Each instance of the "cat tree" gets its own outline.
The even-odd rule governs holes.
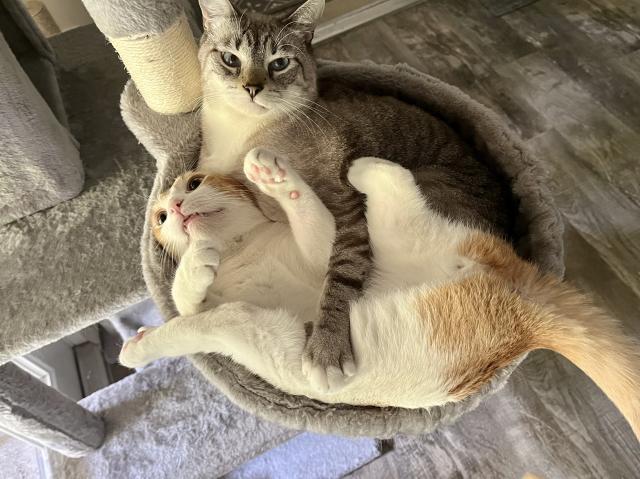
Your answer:
[[[185,1],[155,0],[116,1],[84,0],[87,8],[101,30],[117,50],[131,77],[121,97],[121,111],[126,124],[157,161],[158,170],[151,195],[151,201],[172,183],[176,175],[196,164],[200,145],[199,123],[195,113],[200,95],[200,82],[195,35],[199,34],[193,6]],[[510,182],[519,207],[517,248],[520,254],[536,262],[545,271],[562,275],[562,223],[547,189],[543,175],[535,160],[528,156],[523,145],[495,114],[454,87],[404,65],[386,66],[320,62],[319,81],[341,81],[366,91],[390,95],[423,108],[444,120],[463,136],[478,157],[494,163]],[[502,386],[517,364],[513,364],[503,370],[480,392],[462,402],[424,410],[328,405],[305,397],[286,395],[227,358],[215,355],[196,355],[190,359],[209,380],[241,407],[259,416],[292,428],[348,435],[388,437],[398,433],[423,433],[453,421],[462,414],[476,407],[482,399]],[[142,247],[144,277],[150,292],[166,319],[177,315],[170,296],[172,266],[160,262],[159,247],[148,233],[149,227],[145,225]]]

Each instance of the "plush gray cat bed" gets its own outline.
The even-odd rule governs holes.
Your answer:
[[[495,114],[473,100],[456,88],[404,65],[386,66],[321,62],[319,77],[322,82],[345,82],[372,93],[390,95],[421,107],[450,124],[469,144],[479,157],[494,162],[510,180],[519,208],[517,248],[521,255],[534,261],[545,271],[563,275],[562,224],[546,186],[543,173],[535,161],[527,155],[522,145]],[[257,415],[289,427],[337,434],[388,437],[398,433],[414,434],[428,432],[440,425],[451,423],[464,413],[476,407],[484,397],[500,388],[518,363],[504,369],[479,393],[462,402],[429,409],[411,410],[399,408],[359,407],[344,405],[329,405],[304,397],[288,395],[276,389],[227,358],[211,354],[191,357],[203,375],[240,406]],[[198,158],[200,139],[198,112],[176,115],[161,115],[149,109],[133,84],[129,82],[122,95],[121,108],[126,123],[139,140],[157,160],[158,171],[149,203],[173,182],[176,175],[194,166]],[[167,319],[177,315],[170,294],[173,265],[160,262],[160,250],[146,224],[142,240],[143,271],[151,295]]]

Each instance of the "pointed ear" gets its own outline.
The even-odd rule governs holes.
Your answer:
[[[203,16],[203,22],[206,29],[207,24],[217,17],[232,17],[238,14],[235,8],[229,0],[199,0],[199,2]]]
[[[316,26],[322,15],[325,7],[325,0],[308,0],[288,17],[287,21],[295,22],[300,25],[304,25],[313,30]]]

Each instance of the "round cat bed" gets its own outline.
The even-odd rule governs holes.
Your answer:
[[[454,87],[404,65],[390,66],[320,62],[319,82],[343,82],[374,94],[389,95],[423,108],[449,124],[466,140],[478,157],[491,162],[503,171],[509,180],[516,200],[518,213],[516,246],[520,254],[538,264],[543,271],[563,275],[562,223],[545,183],[542,168],[526,153],[522,144],[495,114]],[[291,428],[346,435],[389,437],[398,433],[415,434],[428,432],[440,425],[451,423],[464,413],[476,407],[482,399],[502,386],[519,361],[502,370],[478,393],[461,402],[433,408],[414,410],[390,407],[363,407],[340,404],[330,405],[304,397],[288,395],[276,389],[227,358],[216,355],[197,355],[191,358],[204,376],[241,407],[259,416]],[[131,81],[123,93],[121,104],[124,120],[140,141],[158,161],[158,172],[151,195],[150,205],[160,192],[170,186],[176,175],[194,166],[197,161],[200,142],[198,112],[176,115],[162,115],[150,110]],[[176,315],[170,294],[173,265],[160,262],[160,249],[146,226],[142,240],[143,272],[151,294],[166,319]]]

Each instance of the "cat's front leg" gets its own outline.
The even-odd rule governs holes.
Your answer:
[[[335,235],[335,220],[329,211],[312,189],[293,168],[287,159],[263,148],[255,148],[246,155],[244,163],[244,173],[250,181],[257,185],[262,192],[277,200],[287,215],[296,243],[302,254],[309,264],[323,273],[327,268]]]
[[[193,239],[180,261],[172,287],[172,296],[178,312],[183,316],[195,314],[207,308],[206,302],[207,292],[213,283],[220,263],[219,247],[214,241],[200,239]]]
[[[140,328],[137,335],[127,340],[122,347],[119,357],[120,363],[128,367],[141,367],[155,360],[165,357],[174,357],[192,354],[213,352],[224,353],[224,344],[231,342],[229,337],[234,335],[235,331],[247,325],[257,328],[261,327],[259,323],[248,321],[259,308],[243,303],[230,303],[197,314],[177,317],[158,327]]]
[[[303,361],[303,369],[312,386],[321,391],[334,392],[344,387],[356,371],[350,336],[350,315],[351,303],[361,296],[364,283],[370,273],[372,265],[371,254],[364,211],[363,196],[355,190],[348,190],[332,199],[331,209],[336,221],[336,234],[329,263],[329,267],[320,304],[320,312],[306,346]]]
[[[303,366],[306,376],[313,387],[320,391],[338,391],[356,371],[350,339],[350,302],[358,298],[371,264],[367,231],[364,213],[363,196],[356,191],[347,187],[346,193],[334,198],[332,208],[340,214],[335,218],[313,191],[295,171],[286,160],[267,150],[258,148],[253,150],[245,157],[244,170],[249,180],[254,182],[264,193],[278,200],[287,215],[298,246],[311,263],[318,265],[325,271],[330,262],[323,298],[320,307],[320,316],[306,345]]]
[[[157,328],[142,329],[139,333],[124,344],[119,357],[120,362],[127,367],[141,367],[154,360],[164,357],[174,357],[200,353],[217,353],[229,356],[234,360],[278,387],[296,388],[296,384],[304,384],[300,363],[305,341],[304,321],[282,309],[272,310],[261,308],[248,303],[238,302],[223,304],[217,307],[195,315],[177,317]]]

